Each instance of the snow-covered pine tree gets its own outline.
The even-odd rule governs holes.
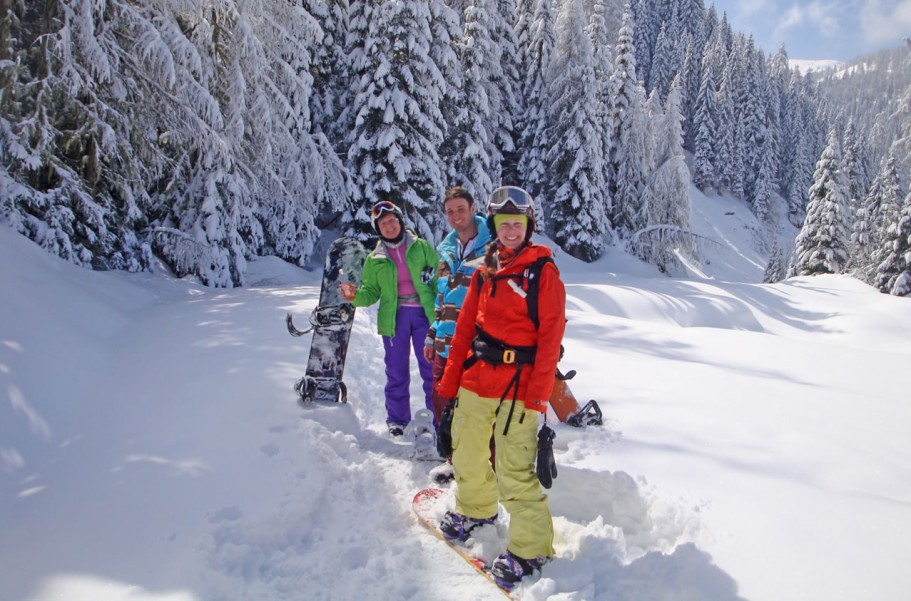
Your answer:
[[[851,185],[851,197],[856,202],[855,206],[859,206],[870,187],[873,179],[870,172],[870,149],[866,142],[866,136],[859,131],[852,119],[845,130],[845,169]]]
[[[901,158],[906,168],[911,169],[911,84],[909,84],[902,96],[893,118],[899,123],[900,132],[898,139],[892,144],[902,153]],[[905,62],[905,73],[908,73],[907,69],[911,67],[911,56],[910,54]]]
[[[365,43],[369,34],[374,11],[380,3],[376,0],[349,0],[347,25],[343,45],[344,58],[343,63],[347,70],[347,76],[344,81],[337,102],[340,111],[333,129],[332,140],[341,148],[340,155],[344,156],[353,141],[354,126],[356,115],[355,98],[359,90],[359,82],[368,69],[369,63]]]
[[[855,224],[853,240],[857,246],[857,253],[862,248],[866,249],[867,257],[855,261],[862,265],[862,271],[868,282],[876,284],[875,272],[892,251],[885,240],[890,237],[889,231],[897,222],[900,208],[905,191],[900,178],[899,167],[900,162],[898,156],[901,152],[897,146],[893,146],[888,154],[882,161],[880,171],[874,180],[864,202],[863,214],[864,222],[858,219]]]
[[[735,36],[725,11],[717,22],[717,24],[714,28],[713,35],[716,36],[722,50],[723,55],[727,56],[733,48]]]
[[[689,194],[690,174],[685,161],[682,144],[683,140],[680,109],[680,80],[676,77],[669,90],[664,110],[653,117],[653,124],[655,168],[649,179],[645,192],[649,214],[649,225],[636,236],[633,246],[635,254],[647,262],[657,265],[662,272],[671,273],[680,268],[679,254],[691,258],[695,256],[694,238],[690,232],[691,205]]]
[[[539,197],[546,180],[546,154],[551,147],[548,135],[550,101],[547,97],[547,75],[554,52],[555,40],[555,14],[550,0],[533,0],[534,11],[526,32],[516,32],[520,47],[526,39],[525,76],[522,85],[523,113],[517,122],[520,127],[520,143],[517,149],[519,156],[519,172],[526,190],[535,197]]]
[[[432,0],[429,4],[431,17],[430,23],[432,44],[429,53],[432,61],[438,68],[445,84],[440,108],[443,120],[444,141],[439,150],[439,154],[442,165],[446,187],[467,183],[459,179],[454,179],[452,175],[452,166],[462,149],[453,147],[450,137],[459,127],[455,124],[461,119],[464,110],[463,99],[464,72],[457,47],[464,36],[461,21],[463,16],[456,12],[455,8],[442,0]]]
[[[760,161],[758,172],[753,183],[752,196],[750,200],[751,211],[759,221],[763,221],[767,219],[769,215],[771,195],[773,191],[772,174],[772,165],[768,154],[765,154]],[[769,145],[767,139],[766,151]],[[848,214],[844,216],[848,220]]]
[[[796,239],[796,247],[795,274],[800,275],[813,275],[829,273],[842,273],[847,265],[849,257],[848,249],[850,237],[845,221],[845,212],[847,208],[847,185],[840,173],[841,156],[839,140],[834,128],[830,130],[829,141],[816,166],[813,185],[810,189],[806,220]]]
[[[816,124],[815,115],[807,99],[808,87],[812,85],[811,81],[795,72],[791,82],[789,93],[789,112],[791,116],[789,126],[785,131],[785,143],[788,150],[788,158],[785,163],[786,178],[784,182],[784,190],[787,203],[789,221],[798,228],[804,221],[806,213],[806,194],[812,183],[813,161],[815,150]]]
[[[719,21],[716,9],[714,3],[711,3],[705,11],[705,17],[703,27],[703,41],[706,43],[716,35],[716,32],[719,25]],[[700,58],[702,55],[700,52]]]
[[[496,82],[500,92],[502,121],[494,140],[502,153],[500,179],[495,182],[519,182],[520,178],[517,146],[523,103],[520,95],[522,76],[522,53],[519,48],[515,27],[518,19],[516,0],[494,0],[497,11],[497,21],[494,28],[493,39],[497,40],[501,53],[500,65],[502,72],[500,79]]]
[[[518,59],[513,24],[516,18],[515,0],[490,0],[490,21],[488,27],[491,37],[491,43],[494,53],[488,66],[488,93],[490,110],[487,128],[491,136],[488,151],[491,158],[491,168],[490,177],[495,186],[504,181],[516,181],[517,167],[513,159],[515,153],[516,117],[518,110],[517,97],[520,78],[517,66]],[[508,179],[504,179],[504,162],[509,157]]]
[[[653,53],[661,27],[660,4],[652,0],[625,0],[624,5],[624,12],[630,12],[633,26],[633,46],[635,50],[635,63],[639,79],[648,87],[650,80],[650,72],[653,59]]]
[[[877,266],[876,275],[876,285],[883,292],[898,296],[911,296],[911,192],[904,199],[896,221],[892,223],[887,230],[883,241],[883,250],[884,260]]]
[[[602,153],[605,172],[602,178],[605,185],[603,194],[604,204],[602,211],[606,229],[610,228],[607,215],[611,214],[613,203],[607,183],[608,162],[613,150],[613,134],[615,130],[614,115],[614,97],[612,85],[613,61],[605,17],[605,7],[603,2],[597,0],[593,5],[589,22],[586,30],[591,41],[593,54],[594,82],[595,95],[597,104],[597,122],[601,125],[603,146]]]
[[[273,78],[272,48],[262,44],[263,27],[268,27],[262,15],[271,13],[273,6],[255,6],[229,1],[214,6],[192,29],[191,37],[202,58],[202,69],[208,76],[206,84],[218,104],[216,115],[221,117],[222,125],[206,136],[210,145],[196,148],[195,153],[182,156],[180,175],[181,184],[161,200],[165,211],[158,223],[155,248],[179,275],[194,273],[210,286],[243,286],[247,257],[264,246],[263,225],[256,217],[270,219],[269,211],[258,205],[260,194],[273,198],[281,182],[273,175],[276,137],[270,135],[272,125],[285,117],[277,114],[288,103],[285,96],[273,104],[273,91],[281,87]],[[305,94],[302,109],[309,128],[308,98]],[[176,231],[185,233],[185,240],[167,234]],[[303,222],[313,229],[312,220],[308,214]],[[306,82],[294,81],[294,87],[310,85]]]
[[[842,169],[843,175],[848,185],[848,211],[851,218],[852,243],[850,247],[851,255],[851,262],[854,263],[857,250],[854,245],[854,234],[857,230],[857,224],[853,221],[857,217],[863,217],[863,209],[862,204],[866,189],[861,189],[860,161],[858,157],[858,145],[857,132],[852,118],[845,129],[842,139]]]
[[[609,188],[612,194],[613,204],[609,222],[621,238],[629,239],[632,235],[648,225],[648,209],[643,193],[648,175],[652,168],[652,158],[648,153],[647,120],[644,109],[644,90],[636,77],[635,51],[632,35],[633,29],[632,16],[627,5],[617,44],[612,86],[615,91],[614,120],[615,124],[613,154],[609,160]]]
[[[744,40],[742,36],[738,36],[737,48],[739,65],[743,78],[737,103],[743,116],[744,136],[744,165],[746,169],[745,194],[753,213],[760,219],[764,218],[768,210],[768,196],[770,189],[770,174],[771,159],[769,155],[774,151],[770,141],[766,103],[768,96],[765,63],[761,50],[756,49],[752,37]]]
[[[763,61],[762,70],[764,74],[763,92],[765,96],[764,104],[766,109],[766,147],[763,153],[766,184],[770,194],[779,190],[778,175],[780,171],[780,148],[782,143],[780,95],[778,89],[778,82],[774,80],[769,72],[769,62],[765,61],[763,53],[759,51],[756,57],[756,61]]]
[[[350,68],[346,46],[347,29],[349,14],[349,0],[302,0],[304,8],[315,20],[316,29],[309,42],[308,54],[311,58],[310,73],[313,79],[310,97],[310,110],[314,133],[323,133],[330,142],[339,149],[343,149],[344,133],[338,129],[344,101],[348,88]],[[287,3],[290,9],[294,3]]]
[[[714,60],[717,55],[713,52],[707,52],[702,63],[702,79],[695,102],[693,119],[694,141],[694,162],[693,183],[701,190],[706,192],[715,189],[717,179],[715,169],[717,162],[717,138],[719,113],[714,76]]]
[[[687,34],[686,37],[681,84],[681,112],[684,119],[684,147],[692,151],[695,147],[695,130],[693,126],[696,102],[702,78],[701,53],[693,36]]]
[[[443,141],[443,117],[440,109],[446,85],[430,55],[430,11],[426,3],[410,0],[396,3],[381,2],[374,7],[364,43],[364,67],[358,74],[357,93],[352,107],[356,116],[347,162],[354,180],[353,205],[357,208],[365,208],[380,199],[390,199],[401,206],[407,220],[420,236],[435,242],[443,230],[439,201],[445,189],[437,149]],[[361,223],[361,235],[368,234],[367,224]]]
[[[324,121],[337,115],[336,99],[323,94],[320,102],[313,102],[312,97],[317,89],[313,73],[325,77],[344,72],[344,51],[339,39],[343,32],[334,21],[346,18],[347,2],[316,7],[317,15],[287,2],[267,3],[269,18],[256,19],[256,38],[263,41],[264,60],[269,66],[264,72],[263,94],[273,107],[265,113],[272,117],[263,126],[262,136],[273,140],[269,145],[254,137],[246,152],[255,155],[267,147],[273,150],[263,172],[272,175],[254,184],[259,198],[257,216],[263,224],[265,243],[262,251],[301,265],[306,264],[312,253],[321,228],[329,226],[347,206],[348,175],[328,138],[332,125]],[[318,106],[323,124],[314,126],[311,109]],[[332,94],[336,95],[340,87],[332,85]],[[325,66],[330,60],[339,63],[331,67]],[[313,63],[314,52],[318,55],[318,63]],[[320,25],[326,25],[330,30],[323,30]]]
[[[148,245],[137,232],[146,226],[144,211],[150,201],[142,183],[167,161],[147,127],[153,120],[131,102],[143,94],[148,78],[138,74],[136,84],[125,71],[144,67],[120,45],[123,33],[157,35],[150,10],[144,14],[115,2],[109,8],[90,3],[53,1],[44,3],[5,2],[0,11],[0,165],[0,216],[17,230],[49,251],[79,265],[101,269],[145,270],[152,260]],[[152,63],[158,56],[146,56]]]
[[[461,184],[478,198],[485,198],[493,188],[490,150],[493,146],[492,139],[494,134],[487,128],[497,121],[491,118],[491,79],[490,66],[499,64],[499,53],[494,51],[494,44],[487,26],[492,20],[489,0],[468,0],[463,21],[464,35],[458,46],[464,74],[464,81],[455,110],[454,117],[440,152],[450,161],[447,181]]]
[[[681,25],[682,31],[688,33],[696,43],[696,47],[701,49],[704,45],[705,41],[705,26],[706,12],[703,0],[679,0],[678,14]]]
[[[676,3],[671,8],[669,17],[661,25],[653,53],[648,90],[658,91],[661,102],[665,102],[670,86],[674,79],[683,70],[684,50],[681,40],[682,38]]]
[[[776,283],[786,278],[787,269],[781,245],[776,241],[773,246],[768,263],[763,276],[763,283]]]
[[[741,141],[737,136],[742,136],[742,118],[736,110],[733,61],[728,60],[725,64],[719,89],[716,96],[717,102],[717,115],[715,147],[715,160],[712,170],[716,175],[717,179],[716,185],[718,189],[726,189],[732,192],[735,197],[742,199],[743,158],[742,154],[743,148]],[[735,190],[739,178],[740,182],[739,189]]]
[[[513,37],[515,41],[515,53],[513,57],[517,80],[516,88],[517,92],[514,96],[513,125],[513,151],[504,155],[504,182],[528,185],[524,183],[523,164],[525,154],[524,147],[525,141],[524,137],[527,124],[528,100],[525,95],[527,91],[526,84],[532,65],[532,46],[531,42],[534,31],[534,12],[537,0],[515,0],[515,15],[513,21]]]
[[[603,122],[598,119],[600,111],[596,90],[590,83],[595,80],[591,42],[584,29],[586,23],[581,0],[569,0],[563,4],[557,23],[557,46],[548,79],[553,123],[552,146],[545,158],[548,166],[545,195],[548,200],[548,222],[554,239],[568,254],[590,263],[602,254],[606,221],[604,214],[606,186],[604,181],[605,163],[603,155],[605,131]]]
[[[737,118],[733,136],[733,146],[731,162],[729,169],[732,175],[730,190],[733,196],[740,199],[744,199],[746,185],[745,181],[746,175],[744,163],[745,152],[744,143],[745,138],[744,133],[743,117],[741,113]]]
[[[180,176],[186,184],[173,190],[174,202],[165,203],[156,246],[179,272],[188,266],[210,285],[243,285],[247,256],[267,252],[304,265],[319,234],[312,216],[317,202],[332,205],[339,190],[345,187],[344,175],[326,138],[314,139],[311,134],[310,97],[312,91],[311,54],[322,34],[317,21],[308,11],[279,0],[256,4],[228,1],[216,5],[191,29],[194,43],[200,52],[203,72],[210,74],[207,83],[218,103],[223,123],[206,146],[201,145],[182,161]],[[175,239],[171,245],[166,234],[173,229],[186,233],[201,253],[194,257],[182,254],[193,247]]]

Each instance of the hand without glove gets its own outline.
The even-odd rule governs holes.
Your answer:
[[[343,299],[350,302],[355,299],[356,293],[356,289],[354,285],[349,283],[340,283],[338,287],[339,292]]]

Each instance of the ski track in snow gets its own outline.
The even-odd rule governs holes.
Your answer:
[[[386,432],[382,389],[385,379],[380,338],[375,332],[375,310],[357,310],[345,376],[351,401],[346,405],[298,405],[291,387],[306,359],[309,337],[294,339],[283,335],[280,317],[287,308],[307,315],[319,292],[314,286],[292,289],[217,291],[192,288],[184,310],[165,303],[135,322],[112,353],[115,371],[135,371],[126,378],[135,384],[131,410],[151,412],[172,411],[177,423],[195,424],[206,419],[197,412],[211,412],[215,423],[236,413],[256,413],[256,407],[241,404],[281,405],[261,441],[247,441],[282,477],[273,490],[248,491],[241,497],[262,496],[256,503],[242,502],[207,508],[194,545],[204,566],[200,599],[299,599],[303,590],[309,599],[464,599],[466,589],[476,599],[503,598],[442,544],[428,536],[412,517],[409,501],[416,491],[429,485],[428,470],[437,463],[412,461],[409,446],[391,439]],[[559,478],[549,494],[555,519],[557,559],[545,569],[544,577],[523,590],[523,599],[606,599],[622,593],[625,579],[641,595],[643,577],[657,596],[681,589],[680,570],[722,574],[705,554],[686,542],[694,529],[695,517],[652,500],[629,474],[573,467],[573,460],[595,450],[607,453],[619,435],[609,427],[579,431],[556,423]],[[151,437],[139,432],[124,432],[136,448],[114,470],[161,469],[174,477],[193,478],[200,473],[221,471],[223,467],[190,457],[167,457]],[[204,332],[195,344],[164,358],[153,355],[190,327]],[[246,301],[245,296],[275,296],[273,312],[261,315],[261,304]],[[413,411],[421,407],[423,397],[415,366],[412,377]],[[236,365],[236,353],[220,354],[219,349],[249,348],[249,365]],[[259,364],[271,382],[236,381],[235,374],[255,375]],[[688,583],[706,598],[735,599],[706,593],[704,574]],[[226,439],[224,448],[200,451],[201,456],[237,456]],[[482,551],[489,559],[505,549],[502,539],[490,541]],[[190,390],[170,390],[166,380],[195,383]],[[269,358],[295,359],[271,374]],[[573,441],[586,437],[585,452],[572,452]],[[333,581],[331,590],[308,584]],[[176,426],[171,435],[193,436]],[[219,398],[230,405],[219,412]]]
[[[467,585],[476,599],[503,598],[500,592],[479,585],[473,570],[417,525],[410,512],[410,499],[416,491],[429,485],[428,471],[436,463],[411,461],[409,446],[390,439],[386,433],[382,389],[385,380],[380,339],[375,332],[375,312],[371,308],[357,310],[346,371],[350,403],[346,406],[303,406],[296,428],[275,427],[285,440],[270,446],[271,461],[286,461],[289,478],[280,507],[264,516],[245,516],[226,509],[213,518],[211,599],[232,599],[242,589],[246,598],[295,598],[307,583],[329,578],[337,583],[331,591],[306,590],[311,599],[362,599],[381,582],[381,598],[422,599],[432,591],[435,599],[464,599]],[[606,452],[619,435],[609,427],[579,431],[557,423],[560,475],[549,495],[555,520],[557,560],[548,566],[542,579],[523,589],[523,600],[548,599],[653,598],[690,588],[699,590],[697,598],[736,599],[734,583],[692,544],[686,544],[698,526],[695,516],[651,499],[629,474],[573,467],[572,441],[581,437],[598,440],[594,448]],[[478,551],[488,559],[505,550],[505,512],[500,536]],[[413,365],[412,384],[413,411],[421,407],[423,397],[417,372]],[[630,590],[643,597],[621,595],[627,579]],[[449,575],[440,584],[440,561]],[[642,578],[652,583],[648,592],[642,592]],[[373,551],[379,547],[387,550],[380,557]]]

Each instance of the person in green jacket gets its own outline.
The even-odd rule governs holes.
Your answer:
[[[373,205],[371,216],[374,229],[380,237],[375,249],[365,259],[361,286],[356,290],[352,284],[340,284],[341,296],[356,306],[369,306],[379,301],[377,331],[383,338],[387,382],[385,388],[385,401],[388,431],[394,436],[401,436],[412,417],[410,402],[410,345],[417,360],[425,395],[425,406],[432,411],[432,369],[423,352],[424,341],[434,316],[434,306],[436,286],[436,268],[440,259],[433,246],[405,227],[403,215],[399,207],[386,199]]]

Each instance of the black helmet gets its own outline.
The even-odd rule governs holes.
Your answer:
[[[496,228],[493,219],[494,215],[525,215],[528,219],[525,240],[529,240],[535,228],[535,206],[534,201],[530,194],[521,188],[514,186],[503,186],[494,190],[489,197],[487,208],[487,225],[493,239],[497,238]]]

